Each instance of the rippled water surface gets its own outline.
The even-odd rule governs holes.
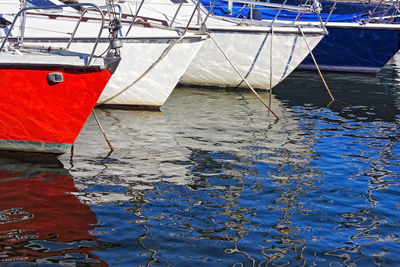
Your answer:
[[[76,265],[146,266],[395,266],[400,264],[399,226],[400,222],[400,105],[400,68],[392,62],[375,77],[355,75],[330,74],[325,77],[337,101],[332,104],[317,74],[297,71],[275,89],[271,101],[273,109],[282,118],[277,121],[250,92],[189,88],[177,88],[160,112],[152,112],[100,109],[97,113],[116,151],[111,153],[91,116],[74,146],[74,151],[49,162],[0,159],[0,262]],[[268,93],[262,93],[263,98],[268,99]]]

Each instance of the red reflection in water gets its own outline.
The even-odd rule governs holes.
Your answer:
[[[90,252],[96,249],[96,237],[88,233],[94,229],[97,222],[96,215],[88,206],[81,203],[77,197],[70,192],[77,192],[73,178],[68,174],[44,173],[24,178],[21,173],[15,173],[0,169],[0,262],[13,262],[17,261],[36,262],[80,262],[88,260],[100,265],[107,265]]]

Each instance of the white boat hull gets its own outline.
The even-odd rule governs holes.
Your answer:
[[[208,32],[216,41],[232,63],[246,79],[253,88],[268,89],[276,85],[291,73],[309,53],[322,39],[327,33],[323,28],[307,26],[302,27],[302,31],[305,35],[306,43],[299,28],[294,25],[263,23],[259,26],[257,21],[228,18],[222,18],[210,15],[205,23],[204,30]],[[241,77],[235,70],[219,49],[212,39],[207,39],[194,60],[180,80],[181,84],[187,85],[225,87],[248,87]],[[144,16],[166,19],[176,27],[185,28],[197,2],[193,0],[185,1],[182,6],[177,5],[181,1],[159,0],[146,0],[140,14]],[[189,29],[197,31],[209,12],[201,7],[199,12],[195,12],[196,16],[191,22]],[[140,0],[131,0],[126,2],[133,11],[140,4]],[[175,11],[180,7],[179,14],[175,17]],[[202,15],[202,18],[198,17],[198,13]]]
[[[213,31],[211,29],[211,34],[234,65],[246,79],[254,88],[267,89],[276,85],[289,75],[309,53],[305,40],[300,33],[275,33],[272,35],[269,33],[255,32]],[[247,85],[234,69],[229,62],[218,48],[212,39],[207,39],[194,60],[180,80],[180,84],[191,85],[201,85],[221,87],[248,87]],[[305,36],[308,44],[311,50],[318,44],[323,37],[321,34],[309,34]],[[271,64],[271,51],[272,53],[272,67]],[[272,37],[272,50],[271,47],[271,35]]]
[[[203,44],[203,40],[200,38],[196,39],[185,39],[177,43],[164,58],[151,69],[143,78],[139,79],[164,53],[166,49],[176,41],[176,39],[167,39],[163,41],[137,41],[126,39],[122,39],[123,46],[121,49],[121,60],[120,64],[111,78],[99,99],[98,104],[121,106],[150,109],[158,109],[165,102],[196,55]],[[81,45],[79,42],[71,46],[72,49],[78,49]],[[123,90],[124,92],[118,95]]]

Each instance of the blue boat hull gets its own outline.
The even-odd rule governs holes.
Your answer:
[[[379,72],[383,67],[400,49],[400,30],[367,29],[353,28],[333,28],[327,27],[329,34],[314,48],[313,53],[316,60],[321,70],[326,71],[362,73],[368,73],[375,74]],[[316,70],[315,65],[310,55],[296,68],[302,70]]]

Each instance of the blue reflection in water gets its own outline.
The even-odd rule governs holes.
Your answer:
[[[182,174],[168,172],[158,175],[149,175],[134,168],[144,163],[144,158],[126,164],[132,168],[129,181],[106,175],[119,170],[119,163],[107,162],[107,171],[98,177],[97,183],[113,183],[109,188],[93,185],[86,192],[96,191],[100,193],[117,192],[132,197],[128,200],[112,200],[108,203],[90,205],[99,219],[99,226],[94,233],[101,240],[115,245],[93,253],[112,265],[151,265],[284,266],[314,265],[319,266],[365,266],[394,265],[399,262],[398,219],[400,195],[398,191],[399,164],[398,95],[397,79],[390,76],[395,70],[391,69],[380,78],[371,77],[327,75],[337,98],[344,102],[334,102],[327,108],[328,96],[318,85],[317,75],[297,72],[275,90],[275,99],[283,104],[284,121],[274,122],[265,116],[265,112],[249,94],[242,92],[216,91],[198,91],[186,88],[178,89],[163,109],[168,121],[169,132],[178,146],[188,148],[183,158],[162,160],[150,153],[149,161],[155,161],[157,166],[167,163],[187,170]],[[174,176],[183,178],[187,182],[168,181]],[[129,162],[123,155],[121,161]],[[155,141],[159,137],[153,132]]]

